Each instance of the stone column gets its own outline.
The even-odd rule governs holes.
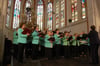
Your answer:
[[[3,24],[4,26],[3,21],[4,23],[3,18],[3,16],[0,16],[0,62],[1,64],[3,60],[3,56],[4,46],[4,38],[3,29]]]
[[[93,4],[94,8],[93,6],[94,10],[94,15],[96,28],[99,33],[100,27],[100,6],[99,8],[100,4],[100,0],[93,0],[94,3]]]
[[[94,24],[95,21],[94,16],[94,11],[93,8],[94,10],[93,6],[94,8],[93,4],[94,2],[93,1],[95,0],[87,0],[87,14],[89,27]],[[89,30],[90,30],[90,29],[89,28]]]
[[[3,57],[4,49],[4,32],[5,22],[6,10],[7,6],[6,8],[7,2],[7,0],[0,0],[0,63],[4,62],[3,61]]]
[[[67,27],[70,23],[69,24],[69,19],[72,19],[72,16],[71,11],[72,13],[71,7],[72,3],[71,5],[71,0],[67,0],[67,6],[64,7],[67,7]]]
[[[57,29],[56,28],[56,19],[55,21],[56,17],[56,1],[54,0],[53,3],[52,10],[53,8],[53,16],[52,14],[53,18],[53,24],[52,27],[53,25],[53,30]]]
[[[43,0],[43,19],[42,30],[46,29],[45,28],[45,16],[46,12],[45,14],[46,10],[46,4],[45,0]]]
[[[49,0],[44,0],[45,2],[45,15],[44,16],[45,20],[44,21],[45,29],[47,29],[47,21],[48,17],[47,16],[48,14],[47,13],[48,1]]]

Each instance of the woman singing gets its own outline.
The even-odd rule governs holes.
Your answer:
[[[61,38],[59,37],[60,35],[59,34],[59,30],[57,29],[54,31],[57,33],[54,34],[55,42],[54,41],[55,45],[54,47],[55,57],[58,58],[59,58],[60,54],[60,50],[61,42]]]
[[[39,32],[39,28],[40,27],[36,26],[35,25],[34,30],[32,34],[33,39],[32,40],[32,59],[34,60],[38,59],[39,53],[39,34],[38,30]]]
[[[18,30],[18,61],[22,63],[23,63],[23,58],[24,48],[26,47],[24,47],[27,42],[27,36],[29,36],[29,33],[24,34],[21,32],[23,32],[25,27],[25,23],[21,23],[20,26],[20,28]]]

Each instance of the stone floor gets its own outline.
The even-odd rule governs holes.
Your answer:
[[[48,60],[44,59],[38,60],[34,60],[34,61],[30,59],[26,59],[22,65],[22,63],[18,63],[18,62],[14,60],[14,65],[12,66],[100,66],[100,64],[97,65],[89,64],[89,61],[87,57],[82,57],[80,58],[72,59],[74,58],[69,59],[66,59],[62,58],[55,60]]]
[[[81,57],[76,59],[70,58],[72,59],[67,59],[61,58],[57,60],[45,60],[47,59],[34,60],[34,61],[29,58],[30,59],[25,59],[23,64],[18,63],[15,59],[13,63],[15,64],[11,65],[12,66],[100,66],[100,61],[98,65],[89,64],[90,60],[88,57]],[[99,52],[98,50],[99,56],[100,58],[100,46],[99,48]],[[100,60],[100,59],[99,58],[99,60]]]

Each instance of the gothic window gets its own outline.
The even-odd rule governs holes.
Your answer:
[[[15,0],[14,10],[13,23],[13,28],[15,28],[19,27],[19,25],[20,13],[21,4],[21,0]]]
[[[11,0],[8,0],[7,12],[7,18],[6,25],[8,28],[10,21],[10,16],[11,12],[10,14],[11,10]]]
[[[65,25],[65,0],[61,0],[61,27],[64,27]]]
[[[71,4],[72,12],[72,22],[78,21],[78,15],[77,4],[78,6],[77,0],[71,0],[72,6]]]
[[[59,17],[60,13],[59,15],[60,10],[59,1],[56,3],[56,28],[59,28],[60,23],[59,21]]]
[[[26,5],[25,9],[25,13],[27,18],[27,22],[31,22],[32,21],[31,17],[32,19],[32,11],[31,13],[32,7],[31,9],[32,1],[31,0],[27,0],[26,3],[25,7]]]
[[[43,1],[41,0],[38,1],[37,10],[37,24],[39,25],[39,29],[42,30],[43,26]]]
[[[86,18],[86,0],[81,0],[82,8],[82,17],[83,19]]]
[[[48,11],[47,9],[48,13],[48,17],[47,26],[48,30],[52,30],[52,3],[50,1],[48,4],[48,9],[47,7]]]

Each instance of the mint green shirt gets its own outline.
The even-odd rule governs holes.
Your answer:
[[[66,39],[70,38],[65,36],[63,38],[63,46],[69,46],[69,41]]]
[[[18,41],[18,35],[16,35],[17,33],[17,31],[14,31],[13,34],[13,44],[18,45],[17,39]]]
[[[58,36],[60,35],[54,34],[55,42],[53,43],[57,44],[61,44],[61,38]]]
[[[45,47],[48,48],[53,48],[53,43],[51,43],[48,39],[51,37],[49,35],[45,35]]]
[[[45,38],[40,37],[40,41],[39,44],[43,46],[44,46],[44,42],[45,44],[44,39]]]
[[[76,41],[75,36],[71,37],[74,38],[70,41],[72,41],[72,46],[76,46],[77,40]]]
[[[18,30],[18,41],[17,39],[18,43],[21,43],[26,44],[27,42],[27,35],[21,33],[24,31],[20,28]]]
[[[39,35],[38,37],[39,33],[36,31],[35,30],[32,34],[33,39],[32,40],[32,44],[34,44],[38,45],[39,43]]]

